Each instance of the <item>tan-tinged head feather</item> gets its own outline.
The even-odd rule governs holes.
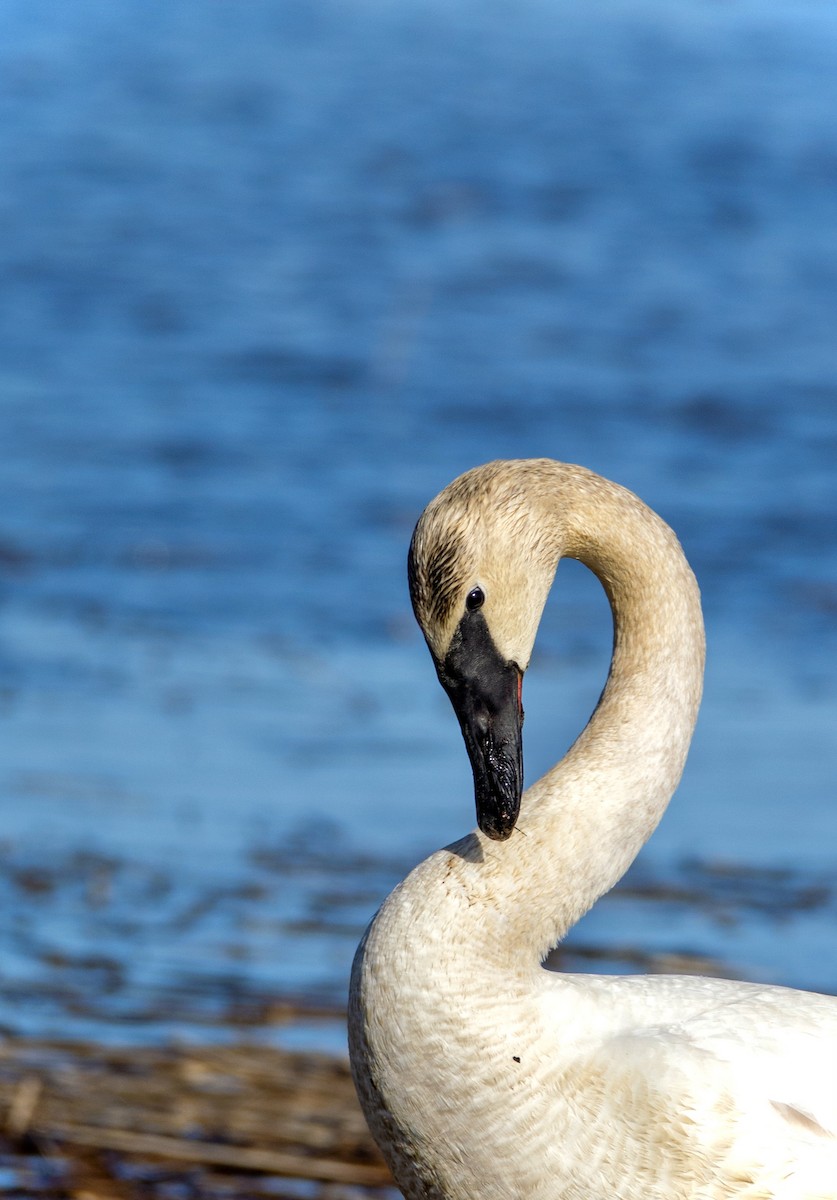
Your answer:
[[[497,648],[506,659],[527,668],[539,619],[560,555],[559,510],[552,502],[551,492],[544,490],[544,507],[532,506],[532,463],[525,460],[496,461],[470,470],[444,489],[424,510],[414,531],[408,559],[408,575],[414,612],[436,661],[442,660],[465,608],[465,597],[477,585],[485,592],[484,614]],[[548,479],[560,464],[536,459],[535,469]]]

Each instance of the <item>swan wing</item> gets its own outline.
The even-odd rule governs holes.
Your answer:
[[[837,1000],[776,988],[683,980],[681,987],[663,987],[668,1013],[678,1010],[670,1001],[679,994],[688,1012],[681,1020],[622,1029],[605,1038],[591,1056],[590,1066],[609,1076],[605,1094],[619,1105],[620,1135],[641,1146],[652,1162],[668,1164],[674,1179],[695,1179],[697,1197],[770,1197],[776,1200],[837,1200]],[[653,1010],[653,986],[648,986],[647,998]]]

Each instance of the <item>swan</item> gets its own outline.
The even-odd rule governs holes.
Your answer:
[[[633,494],[582,467],[542,459],[494,462],[462,474],[433,500],[419,519],[409,551],[410,596],[440,679],[455,708],[473,770],[478,829],[422,862],[388,897],[366,931],[355,957],[350,988],[349,1040],[353,1077],[368,1122],[407,1200],[833,1200],[837,1197],[837,998],[777,987],[698,977],[557,974],[541,968],[544,957],[601,895],[617,882],[654,830],[680,778],[698,711],[704,664],[704,632],[697,584],[673,531]],[[608,681],[588,725],[563,759],[522,795],[521,684],[558,560],[576,557],[598,575],[613,608],[614,644]]]

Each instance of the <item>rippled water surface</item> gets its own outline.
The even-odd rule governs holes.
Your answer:
[[[0,46],[0,422],[0,706],[2,710],[0,1023],[12,1030],[132,1039],[281,1023],[288,997],[340,1007],[355,941],[382,896],[415,860],[472,825],[471,783],[458,731],[408,610],[403,560],[420,508],[460,470],[496,456],[549,455],[583,463],[639,491],[677,529],[703,588],[710,652],[704,709],[686,776],[669,814],[625,887],[596,908],[573,935],[563,961],[593,969],[667,969],[681,964],[837,991],[837,687],[837,16],[832,5],[805,0],[691,4],[402,1],[195,3],[4,0]],[[594,703],[608,666],[609,615],[595,583],[570,562],[562,566],[527,684],[527,777],[534,780],[571,742]]]

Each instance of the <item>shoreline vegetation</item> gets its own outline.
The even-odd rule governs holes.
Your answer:
[[[281,1200],[346,1200],[350,1197],[381,1196],[394,1184],[366,1127],[355,1096],[347,1061],[336,1055],[249,1044],[112,1047],[89,1042],[9,1038],[0,1047],[0,1195],[36,1196],[51,1200],[163,1200],[265,1197]]]

